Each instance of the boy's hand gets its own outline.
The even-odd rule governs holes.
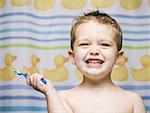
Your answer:
[[[41,79],[45,79],[44,76],[37,73],[33,73],[35,74],[29,75],[27,76],[26,79],[27,84],[30,85],[35,89],[45,94],[46,95],[49,91],[54,89],[52,83],[48,80],[46,78],[47,83],[45,85],[41,80]]]

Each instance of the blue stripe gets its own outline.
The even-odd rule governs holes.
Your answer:
[[[31,29],[19,28],[15,28],[17,29],[6,29],[0,30],[0,33],[13,32],[28,32],[36,34],[41,34],[45,35],[52,34],[50,35],[55,34],[68,34],[71,32],[67,31],[39,31]]]
[[[35,38],[36,37],[24,36],[9,36],[5,37],[0,37],[0,41],[7,40],[17,39],[22,40],[26,39],[34,41],[45,42],[49,42],[62,41],[70,41],[70,38],[58,38],[44,39],[37,39],[37,37]],[[129,38],[123,38],[124,41],[138,42],[141,41],[139,42],[144,41],[149,41],[150,39],[150,38],[143,38],[145,37],[137,39],[131,38],[133,39]]]
[[[0,88],[0,90],[4,90],[15,89],[20,89],[33,90],[33,88],[31,86],[27,85],[1,85]]]
[[[137,31],[133,31],[129,30],[131,31],[127,30],[123,30],[123,33],[128,34],[136,34],[134,35],[138,34],[136,35],[143,34],[150,34],[150,31],[148,30],[143,31],[141,30]]]
[[[38,16],[35,14],[28,13],[24,12],[14,12],[10,13],[5,13],[0,15],[0,19],[1,18],[9,16],[28,16],[33,18],[42,19],[61,19],[66,18],[64,19],[70,18],[72,19],[78,16],[74,15],[71,15],[73,14],[67,15],[61,15],[47,16]],[[125,18],[130,19],[146,19],[150,18],[150,15],[137,15],[139,16],[133,15],[129,15],[115,14],[109,14],[113,17]]]
[[[13,32],[29,32],[37,34],[46,34],[44,35],[53,34],[68,34],[71,32],[67,31],[39,31],[31,29],[20,28],[16,28],[15,30],[15,28],[13,29],[9,28],[11,29],[6,29],[0,30],[0,33]],[[124,30],[122,31],[126,34],[138,34],[136,35],[143,34],[150,34],[150,31],[147,30],[143,31],[139,30],[141,31],[134,31]]]
[[[127,23],[119,22],[118,21],[119,25],[128,26],[141,27],[146,26],[150,26],[150,23],[146,22],[148,23]]]
[[[34,14],[23,12],[11,12],[13,13],[8,13],[2,14],[1,13],[0,18],[6,17],[10,16],[8,17],[13,16],[27,16],[38,19],[70,19],[71,18],[72,19],[76,17],[77,16],[66,15],[62,15],[48,16],[39,16],[38,14],[38,16]]]
[[[22,99],[31,100],[43,101],[47,100],[43,97],[37,96],[23,96],[18,95],[14,96],[0,96],[0,100],[14,100],[12,99],[19,100],[24,100]],[[146,101],[149,100],[150,100],[150,96],[141,96],[142,99]]]
[[[0,106],[0,111],[47,111],[47,107],[43,107],[33,106],[13,106],[15,107],[11,106]],[[149,111],[150,111],[150,106],[145,106],[146,110]]]
[[[149,90],[150,89],[150,85],[120,85],[119,87],[123,88],[121,89],[130,90]]]
[[[0,96],[0,100],[11,100],[9,99],[13,100],[12,99],[18,100],[27,99],[25,100],[29,99],[27,100],[32,100],[45,101],[46,99],[42,97],[34,96],[21,96],[17,95],[19,96]]]
[[[21,39],[26,39],[34,41],[45,42],[49,42],[62,41],[70,41],[70,39],[68,38],[62,38],[48,39],[38,39],[34,37],[22,36],[12,36],[14,37],[10,36],[12,37],[7,36],[9,37],[4,37],[0,38],[0,41],[7,40],[16,39],[23,40]]]
[[[31,106],[0,106],[0,111],[47,111],[47,107]]]
[[[145,107],[147,111],[150,111],[150,106],[147,106]]]
[[[150,98],[150,96],[142,96],[140,97],[144,100],[149,100]]]
[[[62,23],[48,24],[43,24],[37,23],[30,21],[20,20],[16,20],[14,21],[5,21],[0,23],[0,25],[7,24],[16,24],[20,23],[23,24],[21,23],[29,24],[37,26],[46,27],[55,27],[66,26],[70,26],[73,24],[69,23]]]
[[[150,36],[149,38],[146,38],[142,37],[144,38],[133,39],[135,38],[130,39],[132,38],[123,38],[123,41],[128,41],[135,42],[148,41],[150,40]]]
[[[66,26],[70,26],[73,24],[69,23],[62,23],[48,24],[44,24],[36,23],[31,21],[21,20],[16,20],[14,21],[5,21],[0,23],[0,25],[7,24],[15,24],[22,23],[29,24],[37,26],[46,27],[55,27]],[[119,22],[120,25],[129,26],[141,27],[144,26],[150,26],[150,23],[133,23],[135,24],[131,23],[127,23]]]
[[[119,85],[119,87],[123,88],[121,89],[130,90],[142,90],[140,91],[145,90],[150,90],[150,85]],[[0,85],[0,90],[4,90],[15,89],[23,89],[30,90],[34,90],[31,86],[27,85],[15,85],[9,84],[11,85]],[[68,89],[75,87],[76,86],[70,85],[65,85],[61,86],[54,86],[57,90],[61,90]]]
[[[109,14],[113,17],[125,18],[130,19],[146,19],[150,18],[150,15],[140,15],[136,16],[134,15],[129,15],[115,14]]]
[[[32,87],[26,84],[27,85],[13,85],[9,84],[11,85],[0,85],[0,90],[4,90],[15,89],[20,89],[23,90],[21,89],[28,90],[34,90]],[[61,90],[73,88],[75,86],[68,85],[66,86],[54,86],[57,90]]]

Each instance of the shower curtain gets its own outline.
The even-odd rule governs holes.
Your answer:
[[[150,113],[150,50],[149,52],[150,44],[150,0],[0,0],[0,113],[14,113],[18,112],[25,113],[46,113],[47,107],[45,98],[43,94],[35,90],[31,87],[27,85],[24,77],[14,74],[13,70],[19,70],[28,73],[39,73],[44,74],[46,78],[52,81],[56,89],[59,90],[70,88],[79,84],[82,80],[82,75],[71,63],[68,59],[67,51],[70,47],[70,30],[75,18],[91,10],[100,10],[106,12],[116,19],[123,31],[123,49],[125,54],[120,60],[119,65],[114,67],[111,77],[115,84],[124,89],[138,93],[142,97],[147,111]]]

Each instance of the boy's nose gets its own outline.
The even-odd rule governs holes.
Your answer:
[[[96,51],[92,51],[91,50],[90,55],[97,56],[99,55],[99,52]]]
[[[90,51],[90,55],[97,56],[100,54],[100,50],[99,49],[95,47],[96,48],[92,48]]]

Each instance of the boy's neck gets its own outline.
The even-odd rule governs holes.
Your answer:
[[[106,77],[108,78],[103,78],[96,80],[95,80],[88,78],[84,78],[81,84],[80,83],[80,87],[83,87],[89,89],[99,89],[99,90],[103,89],[107,89],[108,87],[108,89],[113,86],[115,86],[110,77]]]

